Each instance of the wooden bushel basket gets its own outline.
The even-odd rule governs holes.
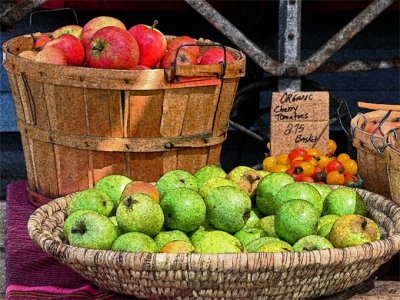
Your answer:
[[[40,205],[47,201],[42,199],[59,197],[93,186],[102,177],[109,174],[123,174],[135,180],[155,181],[165,172],[175,169],[182,169],[192,172],[206,164],[219,164],[222,143],[226,137],[228,120],[240,78],[245,75],[245,55],[239,51],[226,47],[236,60],[228,64],[210,65],[176,66],[175,74],[164,69],[144,70],[111,70],[55,65],[36,62],[16,56],[22,51],[32,49],[33,43],[32,36],[15,37],[3,44],[5,59],[4,66],[7,71],[16,108],[18,126],[21,136],[27,172],[29,190],[33,201]],[[198,40],[203,44],[212,44],[210,40]],[[204,52],[209,46],[200,46],[200,52]]]
[[[388,145],[384,151],[384,157],[387,164],[387,169],[390,189],[391,199],[399,205],[400,205],[400,128],[396,130],[397,132],[397,139],[393,140],[390,133],[387,138],[388,139],[387,143]],[[392,130],[393,138],[395,132]]]

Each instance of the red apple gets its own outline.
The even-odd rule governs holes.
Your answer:
[[[217,64],[221,62],[224,62],[224,50],[221,48],[212,48],[210,49],[205,51],[202,55],[199,64],[204,65]],[[234,59],[232,55],[227,51],[226,52],[226,63],[228,63],[234,61]]]
[[[58,49],[53,47],[49,47],[40,51],[34,58],[33,60],[40,62],[53,64],[62,65],[67,65],[67,60],[65,56],[62,51]]]
[[[38,53],[37,51],[27,50],[26,50],[22,52],[17,55],[23,58],[29,59],[33,59]]]
[[[181,36],[174,38],[169,44],[168,42],[167,50],[170,51],[177,50],[178,48],[179,47],[186,44],[196,44],[196,40],[188,36]],[[183,46],[183,48],[189,50],[191,53],[192,51],[196,58],[197,57],[199,56],[199,47],[197,46]]]
[[[37,50],[38,51],[42,50],[44,46],[45,46],[47,42],[51,41],[51,39],[52,39],[50,34],[42,34],[38,36],[34,35],[33,34],[34,41],[33,50]]]
[[[134,181],[126,185],[124,190],[121,196],[121,200],[130,195],[137,193],[141,193],[145,194],[149,196],[155,200],[158,204],[160,200],[160,196],[158,190],[152,184],[142,181]]]
[[[197,62],[197,60],[193,53],[188,50],[182,48],[178,51],[178,55],[176,51],[168,51],[165,55],[161,62],[161,63],[160,67],[163,68],[172,69],[176,56],[176,64],[179,65],[195,65]]]
[[[90,20],[90,21],[85,24],[82,30],[81,37],[82,44],[84,45],[85,49],[90,45],[90,43],[91,39],[95,32],[96,32],[102,28],[110,26],[113,26],[126,30],[126,28],[124,24],[119,20],[115,18],[107,16],[100,16]]]
[[[398,122],[390,121],[386,121],[381,125],[380,130],[378,129],[374,134],[375,136],[379,136],[382,137],[387,134],[390,130],[400,127],[400,123]],[[365,130],[371,133],[378,127],[378,123],[367,123]],[[382,134],[381,132],[382,130]]]
[[[86,57],[85,66],[109,69],[130,69],[136,66],[139,60],[139,47],[134,37],[126,30],[113,26],[105,27],[97,31],[93,36],[89,46],[86,50]]]
[[[69,34],[74,36],[80,39],[82,31],[82,27],[78,25],[68,25],[59,28],[52,33],[52,36],[54,39],[59,37],[64,34]]]
[[[130,28],[129,31],[137,41],[139,47],[140,55],[139,60],[139,64],[147,66],[151,68],[155,67],[161,60],[164,56],[166,52],[167,46],[167,42],[165,36],[157,29],[154,27],[159,23],[156,19],[152,26],[141,24],[136,25]]]
[[[56,48],[62,51],[67,60],[68,65],[79,66],[83,63],[85,56],[85,51],[80,39],[72,35],[65,34],[49,42],[45,45],[44,49],[49,48]]]
[[[148,67],[143,65],[137,65],[129,69],[132,70],[148,70],[152,69]]]

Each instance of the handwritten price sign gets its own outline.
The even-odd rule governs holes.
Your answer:
[[[326,153],[329,136],[329,92],[279,92],[272,95],[271,118],[271,155],[276,156],[283,153],[287,153],[292,149],[298,147],[319,149],[322,153]]]

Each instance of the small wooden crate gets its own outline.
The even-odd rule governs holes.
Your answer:
[[[6,55],[4,66],[8,74],[17,114],[17,124],[21,135],[30,191],[34,202],[42,197],[55,198],[93,186],[103,176],[110,174],[120,174],[128,176],[134,180],[155,181],[164,173],[173,169],[183,169],[191,172],[206,164],[218,164],[222,143],[226,137],[228,120],[240,77],[245,75],[245,55],[239,51],[226,47],[236,60],[227,64],[225,69],[222,65],[177,66],[175,74],[164,69],[144,70],[111,70],[44,64],[16,56],[22,51],[32,49],[33,43],[31,36],[20,36],[3,43],[3,50]],[[203,44],[211,44],[210,40],[198,40]],[[205,51],[209,46],[200,46],[200,52]],[[172,83],[167,78],[175,79]]]
[[[351,123],[352,127],[353,146],[357,147],[357,160],[359,167],[359,172],[360,176],[363,180],[363,188],[389,198],[391,198],[389,178],[388,179],[387,163],[382,154],[378,153],[377,149],[373,144],[371,140],[371,133],[364,129],[367,121],[379,122],[386,113],[386,111],[380,110],[364,113],[363,115],[360,114],[353,118]],[[374,136],[373,140],[376,146],[383,151],[384,147],[384,137]],[[396,112],[391,114],[390,119],[398,118],[400,114]]]

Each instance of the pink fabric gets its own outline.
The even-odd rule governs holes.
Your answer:
[[[32,242],[28,234],[27,227],[27,222],[30,215],[35,211],[36,207],[29,203],[27,194],[25,181],[16,181],[7,186],[6,236],[5,237],[5,263],[6,287],[6,299],[11,300],[48,299],[66,300],[71,299],[91,299],[95,300],[106,299],[128,299],[128,297],[103,290],[95,286],[75,272],[48,255]]]

